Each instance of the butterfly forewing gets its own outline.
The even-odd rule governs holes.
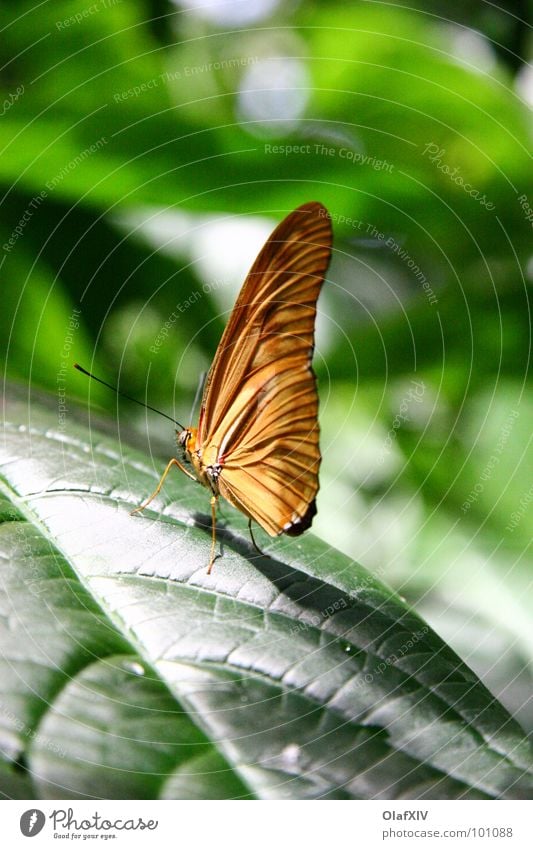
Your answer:
[[[246,279],[223,336],[206,382],[199,424],[198,447],[203,455],[216,458],[220,468],[218,484],[221,494],[262,526],[269,534],[300,533],[309,526],[315,512],[314,501],[318,488],[319,454],[316,380],[311,366],[317,300],[331,254],[331,225],[326,209],[316,201],[297,208],[277,227],[261,251]]]

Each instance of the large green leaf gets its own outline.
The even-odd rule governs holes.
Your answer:
[[[289,12],[281,25],[265,32],[207,30],[196,22],[194,14],[177,13],[170,45],[156,42],[142,3],[122,3],[87,17],[78,25],[62,25],[72,14],[72,3],[40,4],[38,15],[28,15],[34,4],[27,1],[0,10],[0,23],[8,35],[0,46],[9,94],[23,86],[23,93],[3,115],[0,180],[11,189],[15,183],[31,196],[48,187],[48,196],[106,210],[141,204],[182,205],[185,209],[259,211],[269,208],[291,209],[297,200],[319,195],[333,213],[360,219],[388,232],[410,233],[421,259],[436,242],[450,244],[450,257],[461,265],[474,248],[467,228],[472,228],[479,246],[490,253],[494,242],[494,219],[432,162],[424,151],[428,143],[442,150],[445,163],[460,172],[494,203],[505,229],[518,241],[527,238],[527,224],[516,198],[516,184],[525,192],[528,180],[527,110],[499,69],[483,75],[455,55],[452,36],[436,20],[389,6],[387,13],[368,4],[308,4],[298,17]],[[246,83],[246,72],[267,56],[299,57],[312,82],[303,123],[288,141],[309,151],[285,155],[258,135],[254,120],[240,115],[239,92]],[[241,60],[221,75],[213,67],[230,59]],[[368,154],[367,165],[345,157],[346,151]],[[280,142],[287,143],[287,127],[280,112]],[[429,223],[430,238],[413,222]]]
[[[206,492],[176,475],[142,517],[129,512],[154,487],[160,465],[92,423],[90,430],[71,412],[62,431],[53,405],[34,400],[29,406],[16,391],[7,400],[5,429],[0,448],[2,502],[0,540],[2,558],[0,716],[1,749],[0,786],[5,796],[136,798],[281,798],[460,798],[522,797],[531,793],[532,760],[520,728],[452,651],[401,600],[364,569],[309,534],[302,540],[262,541],[266,554],[257,555],[246,536],[244,518],[228,509],[218,535],[224,549],[210,576],[206,573],[209,539]]]

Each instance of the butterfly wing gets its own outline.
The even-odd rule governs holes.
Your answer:
[[[310,202],[295,210],[281,222],[263,247],[246,279],[223,336],[206,382],[198,431],[201,454],[220,465],[218,484],[220,493],[273,536],[283,532],[297,534],[308,528],[316,511],[314,501],[318,488],[319,454],[316,380],[311,366],[317,300],[331,254],[331,225],[327,211],[318,202]]]

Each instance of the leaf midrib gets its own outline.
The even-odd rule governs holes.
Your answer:
[[[102,599],[94,594],[88,584],[78,573],[71,560],[62,549],[58,542],[54,540],[46,527],[39,517],[30,510],[25,502],[0,475],[0,492],[10,503],[14,504],[28,525],[37,529],[41,536],[61,557],[68,565],[77,581],[83,586],[104,618],[108,619],[112,623],[117,635],[130,650],[131,656],[140,656],[152,672],[155,679],[159,681],[176,703],[180,705],[180,700],[154,666],[152,660],[146,656],[142,646],[137,647],[124,634],[122,629],[116,626],[123,623],[102,603]],[[209,737],[208,741],[219,753],[224,761],[228,763],[229,767],[237,773],[243,785],[248,788],[252,797],[257,797],[256,788],[251,786],[239,765],[234,759],[228,760],[227,754],[218,742]],[[53,692],[53,698],[40,713],[36,713],[36,718],[34,728],[36,732],[69,682],[66,676],[61,685]],[[92,664],[89,660],[82,664],[78,664],[76,670],[76,677]],[[193,719],[194,714],[187,710],[188,719],[205,733],[201,725]],[[117,654],[115,650],[106,655],[98,656],[98,661]],[[31,751],[32,741],[26,751]],[[33,777],[29,774],[30,779],[33,787]],[[37,733],[33,739],[38,739]],[[163,779],[161,786],[165,785]]]

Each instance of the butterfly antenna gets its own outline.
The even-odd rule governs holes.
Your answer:
[[[165,413],[149,405],[122,392],[116,387],[97,377],[85,369],[76,362],[73,367],[90,378],[112,390],[118,395],[127,399],[154,412],[155,412],[176,424],[181,430],[185,429],[183,425],[173,418]]]

